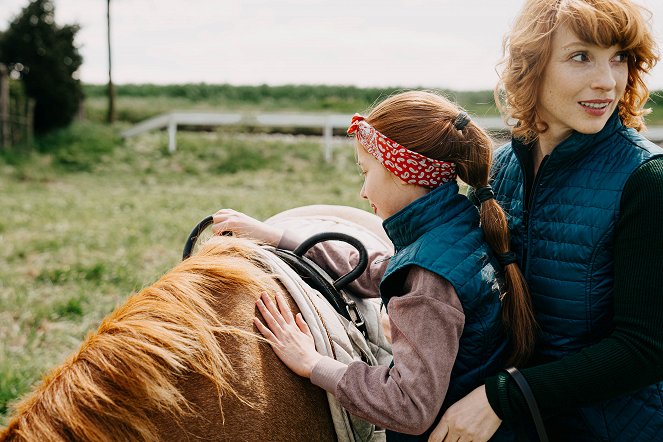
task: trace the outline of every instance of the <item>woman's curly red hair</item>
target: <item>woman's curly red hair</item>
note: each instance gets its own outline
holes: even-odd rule
[[[624,125],[640,131],[645,128],[643,116],[652,111],[644,108],[650,94],[643,78],[655,65],[659,59],[658,48],[649,27],[650,12],[628,0],[528,0],[518,16],[510,32],[503,40],[504,59],[500,63],[503,67],[501,78],[495,90],[496,103],[511,124],[518,123],[512,130],[513,135],[530,142],[547,129],[545,122],[538,119],[536,109],[540,79],[550,57],[552,34],[563,25],[568,26],[583,41],[603,47],[619,45],[628,53],[628,79],[625,93],[619,103],[619,113]]]

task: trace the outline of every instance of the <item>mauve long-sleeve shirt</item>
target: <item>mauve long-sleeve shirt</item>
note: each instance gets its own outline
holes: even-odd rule
[[[381,427],[407,434],[421,434],[432,426],[445,397],[464,325],[463,309],[453,286],[444,278],[420,267],[411,266],[402,289],[402,296],[392,297],[388,305],[394,363],[392,367],[372,366],[360,361],[347,365],[328,357],[322,358],[313,369],[310,381],[334,395],[349,412]],[[314,245],[305,255],[334,277],[342,275],[353,269],[358,261],[358,251],[342,243],[330,241]],[[378,297],[380,282],[389,262],[389,256],[383,253],[369,250],[369,268],[349,286],[359,296]],[[293,250],[300,242],[293,232],[285,232],[279,244],[280,248]]]

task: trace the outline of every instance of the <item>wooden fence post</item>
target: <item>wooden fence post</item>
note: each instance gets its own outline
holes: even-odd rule
[[[9,81],[8,70],[4,64],[0,63],[0,148],[8,149],[10,145],[9,111]]]
[[[176,144],[177,122],[174,114],[171,114],[169,118],[168,125],[168,150],[172,155],[176,150]]]
[[[330,121],[326,121],[323,128],[324,150],[324,158],[326,162],[331,162],[332,158],[332,151],[333,145],[332,147],[333,137],[333,128]]]
[[[35,100],[29,97],[27,100],[26,125],[26,136],[27,146],[32,147],[33,143],[34,127],[34,114]]]

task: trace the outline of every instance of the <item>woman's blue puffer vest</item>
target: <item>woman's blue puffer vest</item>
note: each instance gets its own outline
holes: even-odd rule
[[[500,293],[495,278],[495,268],[492,254],[484,240],[483,232],[479,226],[478,211],[464,195],[458,193],[457,182],[448,182],[413,202],[397,213],[384,221],[384,227],[395,247],[396,253],[391,259],[380,285],[382,300],[387,307],[391,297],[402,295],[402,287],[409,266],[419,266],[437,274],[452,284],[461,302],[465,317],[465,324],[460,342],[458,355],[452,370],[449,388],[439,416],[451,405],[482,384],[485,377],[495,373],[502,368],[506,358],[507,342],[501,321]],[[427,440],[428,434],[416,437],[389,432],[387,440]],[[514,440],[509,437],[500,437],[510,433],[500,431],[495,440]]]
[[[556,360],[596,343],[609,334],[612,328],[614,279],[613,264],[613,235],[620,212],[621,195],[627,180],[636,169],[649,159],[663,154],[663,149],[644,139],[636,131],[623,127],[616,111],[600,133],[589,135],[575,133],[557,146],[541,165],[530,191],[525,194],[526,146],[516,140],[497,151],[493,168],[493,185],[498,201],[508,213],[512,240],[512,249],[518,256],[521,268],[529,285],[540,330],[535,357],[540,361]],[[565,413],[552,419],[546,424],[565,440],[617,441],[654,440],[647,437],[638,440],[638,434],[653,434],[643,428],[663,428],[663,407],[660,384],[650,386],[631,394]]]

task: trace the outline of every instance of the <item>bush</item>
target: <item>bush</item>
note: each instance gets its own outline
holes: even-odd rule
[[[53,164],[69,171],[90,171],[101,161],[103,156],[112,153],[116,145],[122,144],[118,134],[112,129],[101,124],[88,122],[78,122],[67,128],[57,130],[37,138],[35,144],[38,151],[51,153],[53,158]]]

